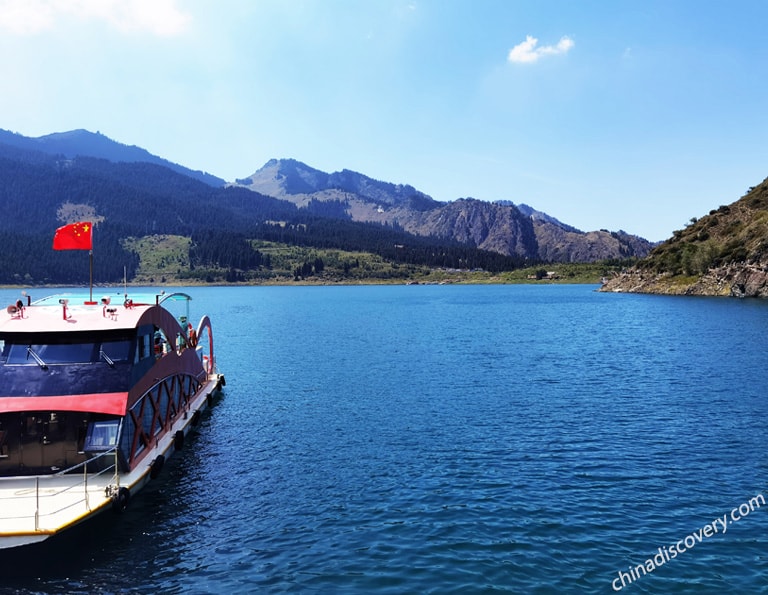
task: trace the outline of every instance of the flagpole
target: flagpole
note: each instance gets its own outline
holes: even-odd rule
[[[53,240],[53,250],[89,250],[89,291],[90,289],[89,301],[85,302],[85,305],[97,305],[93,300],[93,252],[92,229],[92,224],[90,221],[73,223],[57,228]]]
[[[89,300],[92,304],[93,300],[93,252],[92,248],[89,252],[89,276],[90,298]]]

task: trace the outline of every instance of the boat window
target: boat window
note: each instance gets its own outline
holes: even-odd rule
[[[137,353],[138,359],[141,360],[153,356],[153,346],[152,333],[150,330],[138,335]]]
[[[112,420],[91,422],[89,425],[85,443],[85,452],[105,451],[116,445],[119,428],[119,420],[116,419]]]
[[[120,450],[125,460],[130,460],[131,451],[135,432],[135,424],[133,419],[131,416],[127,416],[121,433],[120,442]]]
[[[0,364],[26,365],[79,364],[94,363],[102,361],[113,362],[124,362],[129,361],[134,342],[132,338],[117,336],[112,336],[104,338],[90,334],[79,338],[79,340],[63,342],[52,336],[45,337],[25,335],[18,335],[12,338],[6,337],[3,342]]]
[[[154,435],[153,426],[153,422],[155,418],[155,409],[151,399],[147,395],[144,407],[142,423],[142,428],[146,436],[150,438]]]
[[[141,416],[141,411],[143,400],[141,398],[130,410],[130,415],[126,416],[127,423],[122,434],[122,444],[123,452],[127,459],[132,460],[141,452],[143,451],[146,445],[140,435],[135,446],[135,450],[131,454],[136,433],[142,433],[142,428],[138,425],[142,423]]]
[[[88,363],[93,361],[93,357],[95,345],[91,343],[53,344],[14,344],[10,345],[6,355],[5,350],[3,354],[8,364],[38,364],[30,353],[30,349],[43,361],[47,364],[78,363]]]
[[[159,412],[159,417],[158,421],[160,422],[161,426],[158,430],[162,429],[162,424],[164,424],[168,418],[168,407],[170,399],[169,391],[161,384],[156,387],[153,392],[156,391],[156,400]]]
[[[128,361],[130,356],[130,351],[133,341],[129,340],[116,340],[112,341],[104,341],[101,345],[102,350],[112,361]]]

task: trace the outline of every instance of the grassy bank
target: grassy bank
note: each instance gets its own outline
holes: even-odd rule
[[[479,270],[433,269],[423,266],[401,264],[386,261],[375,254],[299,247],[260,241],[253,241],[253,247],[269,258],[269,266],[245,271],[193,265],[189,260],[189,239],[177,236],[162,236],[158,235],[129,241],[126,246],[140,255],[140,267],[131,285],[153,285],[243,284],[247,285],[338,284],[393,284],[416,283],[422,284],[479,283],[511,284],[518,283],[570,283],[595,284],[627,263],[588,263],[548,264],[500,273],[491,273]]]

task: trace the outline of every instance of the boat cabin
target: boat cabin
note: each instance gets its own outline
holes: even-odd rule
[[[70,313],[71,327],[84,329],[56,328],[48,330],[52,325],[28,324],[3,325],[0,332],[0,476],[55,474],[89,460],[88,472],[118,463],[122,471],[131,469],[160,435],[181,415],[186,415],[190,398],[198,391],[205,376],[201,355],[194,353],[187,330],[164,309],[154,305],[143,305],[123,314],[125,324],[104,324],[107,309],[93,308],[97,323],[86,324],[85,314]]]

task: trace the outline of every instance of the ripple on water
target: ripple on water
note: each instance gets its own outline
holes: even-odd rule
[[[214,320],[219,362],[227,376],[227,392],[178,461],[170,462],[154,489],[134,501],[125,517],[105,520],[103,538],[81,545],[89,560],[11,584],[18,592],[393,592],[610,592],[612,580],[768,488],[764,480],[768,375],[768,356],[760,348],[768,313],[763,303],[725,300],[691,300],[599,294],[585,287],[448,287],[242,288],[189,290]],[[638,593],[760,592],[768,590],[765,552],[768,517],[759,509],[630,585]]]

